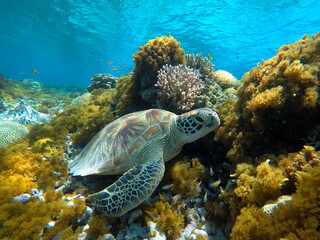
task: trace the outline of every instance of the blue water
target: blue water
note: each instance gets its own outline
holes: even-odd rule
[[[305,34],[312,34],[320,31],[320,0],[224,0],[209,1],[161,0],[117,0],[113,1],[99,0],[0,0],[0,30],[1,34],[0,55],[0,72],[7,78],[21,79],[32,78],[48,84],[61,84],[87,86],[90,82],[90,77],[97,73],[110,73],[117,76],[130,72],[134,65],[132,61],[132,54],[137,51],[139,47],[155,37],[170,34],[183,44],[180,45],[189,53],[197,53],[210,54],[213,58],[216,69],[227,70],[239,78],[262,60],[272,57],[280,46],[298,40]],[[40,74],[35,74],[31,69],[36,69]]]

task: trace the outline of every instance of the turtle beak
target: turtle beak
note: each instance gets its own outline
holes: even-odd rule
[[[212,112],[212,117],[208,123],[208,124],[205,125],[205,126],[210,128],[214,127],[215,128],[219,126],[220,124],[220,119],[217,113],[215,111],[213,114]]]

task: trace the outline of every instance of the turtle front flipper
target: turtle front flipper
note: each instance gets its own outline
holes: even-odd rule
[[[137,206],[149,197],[154,191],[160,182],[164,174],[165,168],[163,159],[159,157],[159,159],[135,166],[122,175],[117,181],[105,189],[97,193],[91,195],[87,197],[86,202],[87,205],[93,207],[98,211],[103,213],[108,216],[117,217],[121,216]]]

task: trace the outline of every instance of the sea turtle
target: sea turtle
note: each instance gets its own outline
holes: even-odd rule
[[[93,207],[98,211],[110,216],[117,217],[124,214],[137,206],[150,196],[156,188],[164,175],[165,167],[164,162],[170,160],[180,152],[184,144],[194,141],[204,136],[219,126],[220,122],[219,118],[216,112],[208,108],[201,108],[179,115],[160,109],[151,109],[128,114],[108,124],[98,133],[94,137],[70,165],[70,172],[75,176],[83,176],[95,174],[104,175],[124,174],[115,182],[102,191],[88,196],[86,200],[87,205]]]

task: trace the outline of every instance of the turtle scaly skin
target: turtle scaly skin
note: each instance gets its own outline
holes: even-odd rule
[[[124,116],[110,123],[97,134],[70,165],[70,170],[73,175],[80,175],[82,176],[94,174],[108,175],[117,174],[123,174],[117,181],[103,190],[87,197],[86,201],[88,205],[93,207],[97,210],[104,213],[108,216],[119,217],[137,206],[149,197],[154,191],[160,182],[164,174],[165,168],[164,162],[170,160],[180,152],[184,144],[194,141],[204,136],[219,126],[220,122],[218,115],[212,110],[208,108],[201,108],[179,115],[164,110],[154,109],[132,113]]]

